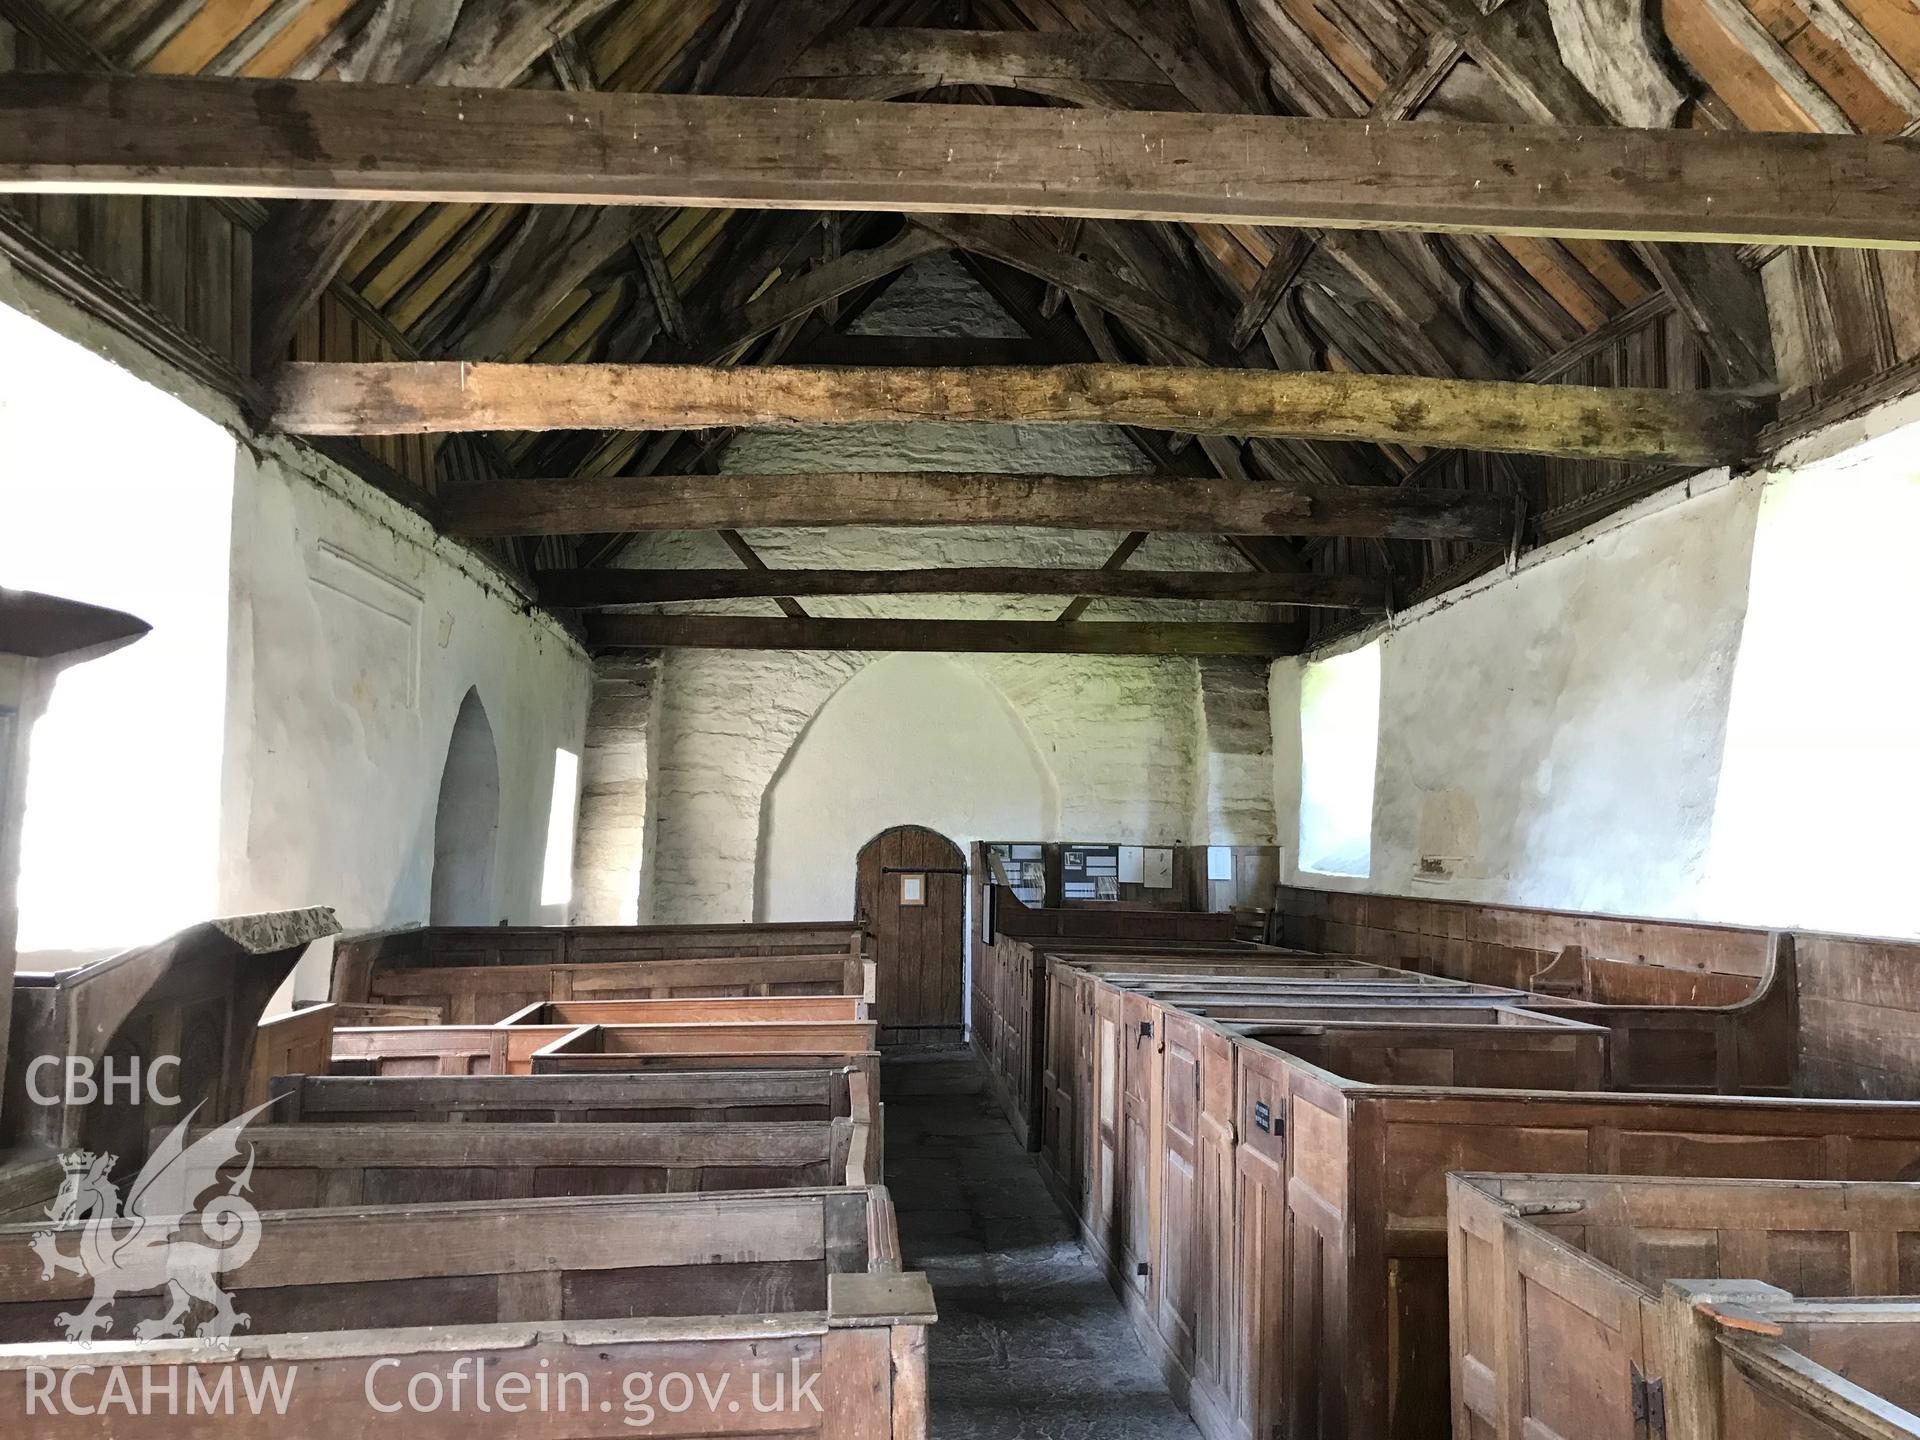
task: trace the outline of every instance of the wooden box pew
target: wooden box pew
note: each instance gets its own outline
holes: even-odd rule
[[[1527,998],[1520,992],[1478,987],[1392,972],[1361,972],[1344,966],[1298,966],[1293,974],[1256,977],[1206,976],[1186,977],[1092,971],[1114,988],[1139,991],[1187,1003],[1199,998],[1236,999],[1346,992],[1418,996],[1460,995],[1519,1000]]]
[[[1582,1029],[1605,1035],[1605,1027],[1588,1025],[1576,1017],[1538,1013],[1512,1005],[1489,1003],[1490,997],[1409,997],[1404,1002],[1390,996],[1338,997],[1310,997],[1297,1002],[1175,1004],[1175,1008],[1227,1024],[1248,1025],[1270,1020],[1355,1025],[1459,1025],[1502,1026],[1532,1029]]]
[[[350,1002],[330,1002],[335,1013],[335,1022],[338,1026],[358,1028],[378,1026],[409,1026],[436,1025],[444,1023],[445,1015],[439,1006],[427,1004],[348,1003]]]
[[[841,950],[858,956],[868,948],[868,936],[855,920],[648,926],[416,926],[344,936],[335,947],[336,982],[350,971],[423,966],[495,966],[533,963],[582,964],[659,959],[665,957],[720,958],[760,955],[809,955]]]
[[[1297,1020],[1282,1024],[1224,1025],[1227,1032],[1286,1052],[1351,1080],[1377,1085],[1440,1085],[1500,1089],[1594,1092],[1606,1089],[1606,1046],[1609,1036],[1605,1029],[1561,1023],[1433,1023],[1403,1020],[1381,1022]]]
[[[764,1022],[626,1025],[582,1025],[550,1040],[529,1054],[530,1074],[557,1074],[605,1072],[618,1073],[650,1068],[703,1069],[784,1068],[796,1063],[825,1065],[867,1061],[877,1053],[876,1022]],[[502,1027],[514,1032],[523,1027]]]
[[[1568,994],[1536,994],[1480,984],[1473,990],[1511,995],[1529,1008],[1575,1016],[1587,1023],[1605,1025],[1611,1032],[1609,1081],[1613,1088],[1654,1093],[1693,1091],[1727,1094],[1789,1095],[1795,1093],[1798,1020],[1794,937],[1783,932],[1770,937],[1765,970],[1750,996],[1730,1004],[1606,1004]],[[1136,985],[1172,997],[1181,983],[1197,983],[1173,973],[1145,980],[1132,962],[1107,963],[1084,955],[1074,958],[1117,984]],[[1259,982],[1222,976],[1216,988],[1223,991],[1251,988]],[[1572,962],[1564,958],[1541,971],[1536,981],[1568,969]],[[1379,978],[1411,977],[1413,972],[1377,968]],[[1449,987],[1466,983],[1431,976]]]
[[[1611,1048],[1612,1082],[1617,1089],[1650,1091],[1701,1090],[1725,1094],[1794,1094],[1799,1083],[1797,1057],[1800,1046],[1796,952],[1793,935],[1781,931],[1770,936],[1765,970],[1752,994],[1731,1004],[1616,1004],[1543,996],[1527,1002],[1535,1008],[1577,1014],[1585,1021],[1608,1026],[1615,1036]],[[1534,982],[1555,972],[1550,966]]]
[[[902,1272],[890,1203],[876,1187],[265,1212],[251,1255],[218,1277],[235,1310],[252,1318],[225,1348],[201,1339],[137,1339],[138,1327],[167,1311],[168,1275],[161,1266],[134,1278],[114,1301],[112,1337],[87,1345],[61,1340],[56,1315],[85,1311],[93,1282],[68,1270],[46,1275],[29,1226],[0,1228],[0,1407],[24,1415],[30,1387],[52,1381],[74,1404],[40,1408],[32,1427],[37,1440],[91,1440],[104,1432],[97,1406],[112,1367],[145,1367],[145,1381],[186,1397],[190,1384],[232,1383],[236,1403],[159,1426],[216,1440],[274,1433],[308,1436],[362,1431],[348,1416],[390,1421],[393,1432],[511,1440],[534,1434],[593,1440],[642,1433],[711,1437],[757,1434],[921,1440],[926,1430],[925,1329],[937,1318],[925,1277]],[[260,1386],[267,1365],[286,1377],[284,1414],[251,1412],[242,1380]],[[710,1403],[691,1385],[693,1405],[638,1380],[673,1373],[729,1387]],[[399,1410],[372,1416],[369,1397]],[[766,1411],[750,1404],[756,1375]]]
[[[1498,1016],[1513,1024],[1583,1023],[1577,1013],[1543,1014],[1513,1003],[1513,997],[1422,992],[1404,994],[1334,990],[1224,997],[1211,994],[1190,999],[1139,991],[1176,1008],[1228,1021],[1282,1018],[1299,1011],[1323,1012],[1331,1020],[1341,1012],[1384,1021],[1392,1016],[1433,1015],[1440,1024],[1451,1015],[1460,1023],[1472,1023],[1476,1018],[1492,1024]]]
[[[1920,1440],[1920,1308],[1920,1301],[1910,1296],[1836,1302],[1795,1302],[1753,1294],[1737,1296],[1738,1306],[1715,1307],[1710,1298],[1670,1281],[1667,1289],[1713,1331],[1695,1347],[1719,1385],[1717,1411],[1700,1404],[1701,1421],[1734,1440]],[[1706,1387],[1686,1386],[1686,1398],[1714,1396]],[[1780,1327],[1777,1337],[1766,1330],[1768,1323]]]
[[[1748,1440],[1920,1433],[1920,1422],[1907,1413],[1920,1399],[1920,1205],[1920,1187],[1898,1184],[1478,1174],[1448,1180],[1448,1261],[1454,1434],[1497,1440],[1584,1434],[1630,1438],[1651,1394],[1669,1435]],[[1895,1303],[1796,1302],[1791,1292],[1847,1300],[1903,1294]]]
[[[657,1193],[748,1190],[877,1183],[879,1179],[876,1127],[844,1117],[836,1120],[739,1123],[707,1122],[654,1124],[547,1122],[489,1125],[406,1123],[249,1126],[241,1154],[250,1166],[248,1198],[265,1210]],[[198,1196],[239,1166],[236,1162],[186,1170]],[[188,1143],[210,1132],[189,1131]]]
[[[1628,1091],[1700,1091],[1718,1094],[1793,1094],[1797,1080],[1799,1014],[1793,937],[1783,931],[1768,937],[1766,967],[1749,994],[1722,1005],[1681,1001],[1694,992],[1671,988],[1672,1002],[1629,1004],[1581,996],[1618,994],[1588,982],[1598,963],[1573,946],[1531,978],[1538,992],[1514,991],[1530,1008],[1571,1015],[1614,1031],[1608,1057],[1613,1086]],[[1100,972],[1135,982],[1137,966],[1093,964]],[[1662,975],[1652,966],[1598,966],[1643,975]],[[1179,980],[1176,974],[1149,981],[1156,992]],[[1483,992],[1501,988],[1480,984]]]
[[[499,1023],[511,1025],[551,1025],[681,1023],[697,1022],[822,1021],[853,1022],[867,1019],[867,1003],[859,996],[784,996],[776,997],[720,997],[697,999],[577,1000],[536,1002],[503,1018]]]
[[[866,934],[856,924],[690,927],[434,927],[354,937],[337,945],[330,997],[336,1001],[435,1005],[450,1024],[490,1023],[537,1001],[572,999],[621,999],[840,994],[872,997],[872,977]]]
[[[765,1069],[735,1072],[654,1071],[623,1075],[459,1076],[406,1076],[286,1075],[274,1081],[278,1104],[266,1117],[276,1124],[489,1123],[660,1123],[822,1121],[859,1115],[870,1119],[874,1096],[871,1074],[856,1067],[845,1065],[807,1069]]]
[[[564,1040],[570,1053],[591,1049],[601,1031],[614,1031],[614,1052],[646,1055],[713,1054],[842,1056],[874,1050],[874,1022],[863,1020],[699,1020],[662,1023],[604,1025],[572,1018],[562,1023],[533,1023],[518,1013],[505,1021],[482,1026],[378,1027],[334,1030],[331,1054],[335,1072],[399,1075],[532,1074],[536,1052]]]
[[[575,1031],[572,1025],[487,1025],[388,1026],[334,1029],[331,1051],[331,1072],[392,1076],[526,1075],[532,1073],[531,1058],[536,1050]]]
[[[1122,952],[1171,958],[1191,954],[1262,955],[1265,948],[1232,940],[1232,916],[1212,913],[1035,909],[1024,906],[1007,886],[989,884],[975,888],[975,907],[993,927],[992,938],[974,944],[971,989],[972,1040],[994,1095],[1018,1139],[1030,1149],[1037,1146],[1040,1132],[1042,1038],[1045,1034],[1046,956],[1051,953]]]
[[[268,1100],[273,1078],[281,1074],[325,1071],[331,1064],[332,1037],[338,1019],[333,1005],[325,1004],[298,1009],[260,1022],[255,1035],[244,1106],[250,1109]]]
[[[1365,972],[1349,971],[1334,965],[1280,977],[1249,978],[1226,976],[1201,978],[1144,976],[1094,971],[1115,988],[1138,990],[1185,1004],[1204,1003],[1209,999],[1228,1000],[1258,999],[1269,994],[1283,997],[1318,994],[1379,994],[1391,996],[1442,998],[1454,996],[1530,1004],[1532,999],[1525,992],[1369,967]],[[1578,1013],[1578,1007],[1570,1003],[1552,1008],[1561,1013]]]
[[[1283,1434],[1307,1440],[1423,1436],[1449,1404],[1446,1367],[1445,1174],[1517,1165],[1545,1172],[1895,1180],[1920,1177],[1920,1104],[1615,1092],[1591,1088],[1590,1042],[1519,1026],[1503,1030],[1490,1046],[1467,1027],[1430,1026],[1416,1052],[1364,1027],[1272,1043],[1057,962],[1048,1051],[1058,1069],[1040,1162],[1170,1377],[1210,1437]],[[1561,1048],[1537,1055],[1528,1088],[1474,1088],[1460,1081],[1541,1035]],[[1370,1071],[1354,1054],[1369,1044],[1380,1068]],[[1335,1057],[1311,1047],[1337,1043],[1357,1050]],[[1417,1058],[1419,1083],[1383,1083],[1406,1075]]]
[[[1049,971],[1056,959],[1092,966],[1120,981],[1123,977],[1147,986],[1186,980],[1201,983],[1224,976],[1244,977],[1251,983],[1262,980],[1391,977],[1397,973],[1378,965],[1248,944],[1137,942],[1107,937],[1069,939],[1001,937],[991,951],[1000,969],[990,988],[998,998],[989,1005],[977,985],[975,1047],[983,1058],[990,1085],[1017,1138],[1031,1150],[1041,1147],[1048,1091],[1047,1012],[1053,1001]]]
[[[385,1003],[429,1004],[440,1008],[450,1024],[493,1023],[534,1003],[558,1000],[682,999],[798,995],[868,995],[866,965],[842,952],[820,954],[605,961],[587,965],[438,966],[377,971],[370,977],[370,998]]]
[[[1366,987],[1366,993],[1441,999],[1457,996],[1472,1005],[1523,1000],[1524,992],[1475,985],[1364,962],[1301,955],[1287,961],[1248,957],[1280,953],[1243,950],[1199,952],[1197,959],[1169,963],[1164,957],[1143,957],[1091,949],[1075,953],[1049,953],[1044,956],[1049,1001],[1039,1012],[1046,1023],[1036,1050],[1039,1118],[1031,1142],[1041,1153],[1041,1166],[1068,1208],[1078,1207],[1088,1177],[1087,1138],[1077,1127],[1093,1103],[1093,1070],[1090,1058],[1095,988],[1150,998],[1164,997],[1171,1005],[1222,1006],[1281,998],[1333,996],[1319,987]],[[1254,1012],[1223,1012],[1242,1019],[1265,1018]]]
[[[1446,1172],[1497,1164],[1564,1173],[1674,1174],[1888,1180],[1920,1176],[1920,1104],[1576,1091],[1565,1079],[1525,1090],[1365,1084],[1249,1038],[1237,1047],[1236,1165],[1246,1204],[1236,1239],[1252,1256],[1280,1243],[1292,1266],[1283,1283],[1290,1319],[1271,1312],[1250,1329],[1251,1377],[1282,1370],[1295,1379],[1255,1414],[1275,1419],[1285,1412],[1312,1435],[1404,1435],[1424,1431],[1447,1402],[1444,1230]],[[1266,1131],[1256,1123],[1263,1107],[1279,1122]],[[1247,1232],[1268,1224],[1264,1238]]]

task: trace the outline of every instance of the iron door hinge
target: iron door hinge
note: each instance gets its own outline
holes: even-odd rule
[[[1646,1377],[1636,1364],[1631,1367],[1631,1392],[1632,1418],[1637,1432],[1653,1440],[1664,1440],[1666,1433],[1666,1411],[1663,1379]]]

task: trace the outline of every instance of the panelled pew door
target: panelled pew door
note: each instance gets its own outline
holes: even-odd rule
[[[1646,1412],[1646,1315],[1634,1290],[1600,1267],[1569,1264],[1564,1253],[1538,1231],[1521,1231],[1480,1207],[1464,1212],[1450,1239],[1456,1280],[1450,1299],[1452,1327],[1459,1333],[1454,1374],[1455,1431],[1470,1436],[1523,1436],[1527,1440],[1647,1440],[1660,1429]]]

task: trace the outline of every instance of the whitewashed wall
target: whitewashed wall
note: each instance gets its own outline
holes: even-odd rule
[[[140,698],[156,714],[175,709],[195,714],[212,759],[189,777],[218,841],[198,850],[184,831],[171,851],[164,835],[153,842],[157,865],[189,855],[198,910],[227,913],[315,904],[332,905],[349,928],[422,922],[428,915],[435,807],[453,721],[468,688],[478,687],[501,757],[501,822],[494,871],[496,916],[522,922],[564,920],[565,905],[541,905],[539,883],[557,749],[583,746],[591,669],[584,654],[556,624],[532,613],[478,557],[436,538],[425,521],[300,445],[252,433],[232,408],[0,264],[0,302],[23,311],[174,396],[233,435],[204,479],[225,497],[213,543],[181,554],[182,584],[212,580],[217,604],[195,626],[216,657],[206,672],[181,670]],[[123,540],[155,546],[157,531],[138,514],[99,506],[88,518],[107,556]],[[140,800],[103,765],[96,803],[101,815],[137,811]],[[316,952],[295,977],[302,996],[323,994],[329,956]],[[155,914],[153,933],[114,936],[121,945],[155,937],[194,917]],[[136,733],[126,753],[166,779],[167,754],[141,754]],[[39,472],[29,483],[59,484],[62,476]],[[163,434],[143,428],[145,443],[169,443]]]
[[[1025,725],[993,682],[965,662],[974,657],[903,654],[876,660],[834,693],[786,755],[763,801],[756,914],[771,921],[853,913],[856,855],[871,837],[896,824],[916,824],[937,830],[968,851],[973,840],[1055,834],[1058,828],[1059,798],[1056,784]]]
[[[1920,888],[1914,881],[1914,817],[1920,814],[1920,673],[1912,619],[1920,610],[1920,571],[1911,556],[1920,516],[1920,397],[1795,447],[1763,492],[1753,563],[1752,597],[1731,702],[1727,750],[1705,889],[1708,911],[1756,924],[1920,938]],[[1844,571],[1843,591],[1817,583]]]
[[[1578,540],[1535,553],[1516,575],[1497,577],[1384,633],[1371,875],[1362,881],[1300,873],[1296,867],[1299,802],[1299,659],[1278,662],[1272,672],[1275,792],[1288,878],[1311,885],[1480,901],[1685,917],[1697,916],[1719,784],[1731,685],[1742,632],[1760,484],[1752,478],[1727,483],[1723,472],[1637,507]]]
[[[334,905],[348,928],[423,922],[428,916],[437,798],[454,722],[469,687],[476,689],[493,732],[500,768],[500,821],[493,873],[493,918],[522,923],[565,920],[565,908],[540,906],[538,888],[557,749],[582,750],[590,670],[580,649],[552,622],[527,614],[483,569],[433,537],[425,522],[323,464],[300,466],[243,452],[236,488],[223,891],[227,909],[252,910],[319,900]]]
[[[1920,396],[1888,403],[1794,443],[1764,472],[1731,479],[1716,471],[1529,557],[1516,576],[1494,576],[1380,634],[1382,679],[1371,876],[1359,881],[1300,872],[1296,866],[1300,779],[1299,695],[1302,660],[1276,663],[1270,679],[1276,809],[1288,878],[1312,886],[1904,937],[1920,936],[1920,903],[1911,879],[1912,816],[1920,798],[1920,681],[1911,660],[1920,578],[1907,554],[1920,514]],[[1847,576],[1842,600],[1814,577]]]

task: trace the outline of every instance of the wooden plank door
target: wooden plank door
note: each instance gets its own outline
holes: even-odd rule
[[[959,1043],[965,1039],[963,1007],[966,876],[965,855],[952,840],[920,826],[899,826],[882,832],[861,849],[857,870],[857,911],[872,938],[876,985],[875,1015],[882,1043]]]

